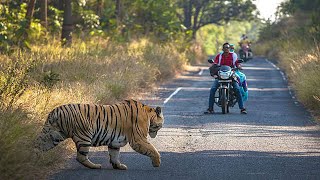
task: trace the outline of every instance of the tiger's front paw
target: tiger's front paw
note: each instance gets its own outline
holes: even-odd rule
[[[159,157],[158,159],[156,159],[152,160],[152,165],[155,167],[160,167],[161,161]]]
[[[112,163],[113,168],[116,169],[123,170],[127,170],[127,166],[124,164],[114,164]]]

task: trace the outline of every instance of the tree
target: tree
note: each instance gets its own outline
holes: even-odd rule
[[[176,15],[176,7],[173,0],[168,0],[155,1],[137,0],[133,1],[125,0],[121,0],[121,6],[122,12],[119,13],[122,17],[121,24],[122,22],[123,31],[139,36],[141,35],[154,36],[163,40],[167,40],[176,34],[180,33],[181,25]]]
[[[120,27],[122,23],[122,9],[121,0],[116,0],[115,13],[116,18],[117,22],[117,27],[121,29],[121,27]]]
[[[97,0],[96,11],[98,16],[101,17],[103,14],[104,0]]]
[[[40,10],[40,15],[41,23],[43,27],[47,28],[47,0],[42,0],[40,1],[41,5]]]
[[[65,0],[64,3],[64,9],[63,22],[61,38],[62,42],[63,45],[70,46],[72,43],[72,33],[73,29],[72,12],[72,0]]]
[[[197,31],[202,27],[209,24],[220,24],[223,22],[228,22],[234,20],[245,20],[252,19],[254,16],[253,12],[256,10],[256,6],[249,0],[230,0],[226,1],[206,0],[178,0],[177,5],[182,11],[177,10],[177,14],[181,22],[187,29],[192,31],[192,38],[194,39]]]
[[[318,40],[320,40],[320,24],[319,20],[320,16],[319,10],[320,12],[320,0],[287,0],[289,1],[282,2],[278,8],[277,15],[280,19],[285,17],[288,15],[290,15],[296,19],[300,18],[304,19],[304,21],[299,21],[307,24],[300,25],[303,27],[299,29],[301,30],[302,29],[309,35]]]
[[[30,0],[28,4],[28,6],[26,14],[26,20],[27,22],[25,30],[28,30],[30,28],[32,17],[33,17],[34,9],[36,1],[37,0]]]

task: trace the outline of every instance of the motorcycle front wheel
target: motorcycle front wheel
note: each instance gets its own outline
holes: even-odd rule
[[[221,102],[222,112],[224,115],[227,111],[228,113],[228,109],[227,96],[227,90],[226,89],[222,89],[221,98]]]

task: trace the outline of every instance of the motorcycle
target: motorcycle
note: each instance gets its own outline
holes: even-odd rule
[[[234,106],[237,102],[237,95],[232,85],[232,82],[237,80],[237,78],[235,74],[235,70],[238,68],[232,68],[229,66],[221,65],[223,66],[215,66],[217,67],[211,66],[214,68],[216,68],[216,70],[210,70],[211,75],[215,78],[218,79],[219,86],[216,92],[215,97],[215,104],[220,107],[222,108],[222,113],[224,114],[229,113],[229,108]],[[208,62],[213,64],[213,60],[209,59]],[[243,61],[241,58],[239,61],[241,64]]]
[[[253,58],[253,54],[249,44],[240,44],[240,48],[241,47],[239,51],[239,54],[240,58],[244,60],[244,62],[246,62],[251,59]]]

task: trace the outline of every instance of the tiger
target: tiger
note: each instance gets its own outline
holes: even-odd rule
[[[44,152],[53,148],[66,139],[71,138],[75,144],[77,151],[76,160],[86,167],[93,169],[100,169],[102,164],[95,164],[89,160],[88,155],[90,147],[104,146],[108,146],[108,150],[111,164],[114,169],[126,170],[127,166],[119,161],[120,148],[126,145],[128,142],[132,149],[141,154],[150,157],[153,167],[159,167],[161,162],[160,158],[160,154],[154,146],[147,139],[148,133],[151,138],[155,138],[159,129],[161,129],[164,123],[164,117],[161,107],[153,108],[138,101],[131,99],[114,104],[108,105],[86,104],[66,104],[55,108],[49,113],[46,121],[40,133],[35,141],[35,149],[39,152]]]

